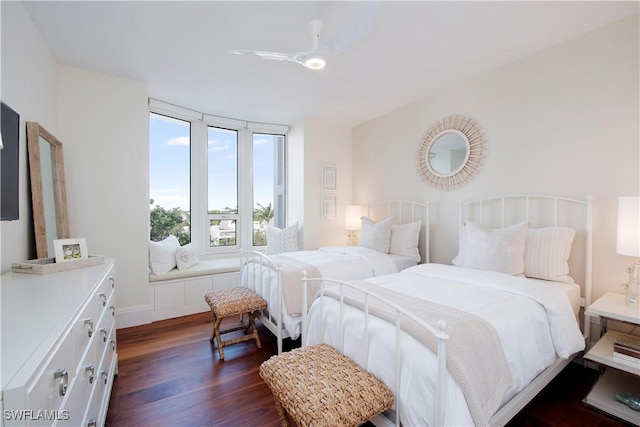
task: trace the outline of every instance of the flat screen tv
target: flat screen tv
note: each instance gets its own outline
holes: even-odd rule
[[[20,122],[19,115],[5,103],[0,101],[0,129],[1,135],[0,162],[0,220],[19,220],[19,126]]]

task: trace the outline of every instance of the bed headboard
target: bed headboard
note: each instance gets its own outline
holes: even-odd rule
[[[428,201],[420,202],[401,200],[389,200],[387,201],[377,202],[368,204],[364,210],[366,216],[376,222],[390,217],[394,217],[394,223],[399,224],[405,224],[421,220],[422,222],[418,246],[421,258],[421,263],[429,263],[429,226],[430,222],[429,213],[429,205]]]
[[[570,274],[581,287],[582,299],[582,305],[587,306],[591,303],[592,285],[592,198],[588,197],[584,200],[580,200],[551,196],[527,195],[506,195],[461,202],[459,210],[459,223],[460,227],[466,220],[471,220],[486,227],[499,228],[511,225],[526,220],[530,221],[532,228],[537,228],[555,226],[564,226],[574,228],[576,232],[569,260]],[[589,327],[588,321],[585,323],[585,333]]]

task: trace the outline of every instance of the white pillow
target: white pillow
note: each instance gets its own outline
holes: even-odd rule
[[[157,275],[166,273],[176,267],[175,251],[181,245],[174,235],[170,235],[160,242],[149,241],[149,262],[152,273]]]
[[[418,248],[419,237],[421,225],[421,220],[414,222],[400,225],[398,224],[393,224],[391,230],[389,252],[391,254],[406,256],[410,257],[416,260],[416,262],[420,262],[421,259]]]
[[[458,256],[453,260],[454,264],[463,267],[494,271],[512,275],[524,274],[524,250],[529,222],[523,222],[499,229],[486,229],[472,221],[466,221],[461,231],[465,235],[460,238],[461,245]]]
[[[175,259],[177,266],[178,270],[185,270],[198,263],[199,260],[195,251],[191,243],[180,247],[175,250]]]
[[[550,227],[544,228],[528,229],[524,254],[524,275],[528,277],[567,283],[574,283],[573,279],[569,276],[569,269],[568,260],[575,235],[575,230],[568,227]]]
[[[362,217],[362,222],[360,244],[361,247],[366,247],[384,253],[389,253],[391,235],[392,217],[390,217],[377,223],[366,217]]]
[[[267,247],[266,254],[275,254],[287,252],[293,252],[298,251],[298,221],[284,229],[280,229],[271,225],[267,225],[266,229],[267,241]]]

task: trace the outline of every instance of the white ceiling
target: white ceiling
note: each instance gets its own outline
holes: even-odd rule
[[[382,2],[378,19],[364,37],[344,53],[330,57],[325,71],[312,71],[292,62],[266,60],[254,55],[234,55],[229,52],[234,49],[250,49],[290,53],[308,50],[312,43],[304,25],[309,19],[318,18],[324,21],[323,39],[339,38],[348,21],[359,14],[367,4],[362,2],[296,1],[281,2],[165,1],[124,1],[108,2],[28,1],[25,7],[59,63],[146,82],[151,97],[209,114],[267,123],[293,124],[307,118],[350,128],[434,93],[455,83],[535,53],[639,11],[639,2],[585,1],[475,2],[394,1]]]

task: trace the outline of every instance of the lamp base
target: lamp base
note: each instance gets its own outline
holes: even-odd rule
[[[347,236],[347,245],[350,246],[358,246],[358,236],[357,232],[349,232]]]
[[[634,306],[638,306],[640,303],[640,264],[636,262],[629,270],[629,282],[625,286],[625,300],[626,304]]]

